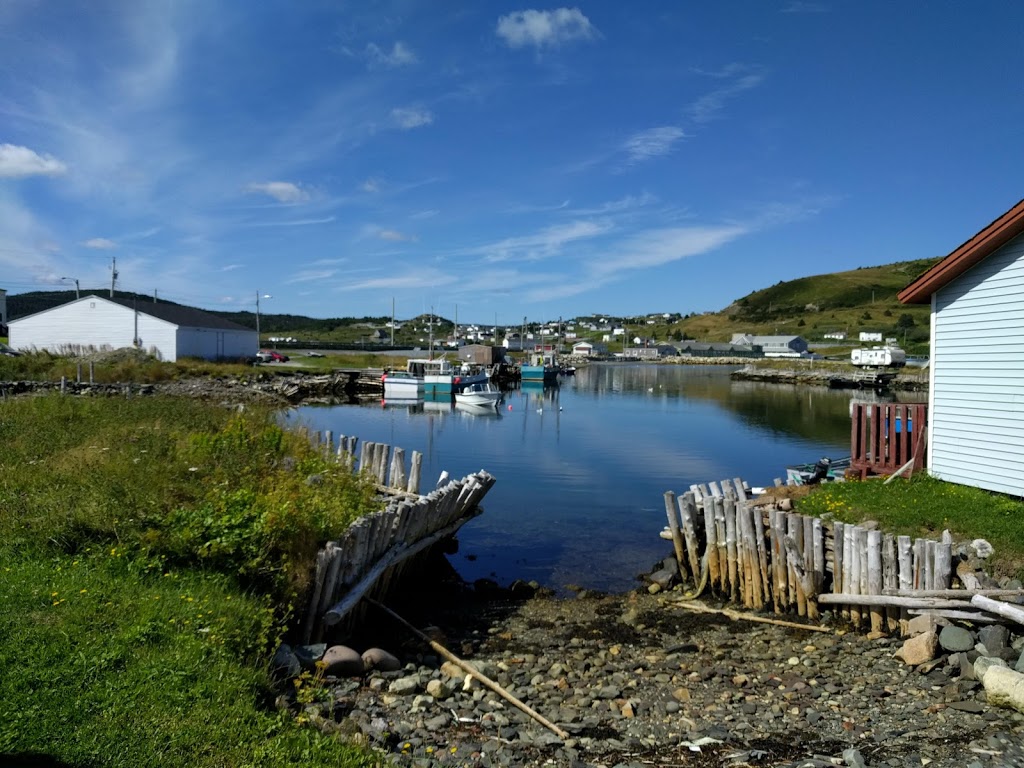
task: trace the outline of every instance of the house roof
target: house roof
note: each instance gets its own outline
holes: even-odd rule
[[[79,299],[11,321],[17,323],[30,317],[34,317],[70,304],[89,299],[98,299],[119,305],[131,310],[180,326],[226,330],[255,332],[254,330],[215,315],[194,308],[172,304],[132,300],[114,297],[110,298],[90,294]]]
[[[913,281],[897,295],[901,303],[926,303],[935,292],[944,287],[993,253],[1014,238],[1024,232],[1024,199],[1015,205],[949,254],[937,264]]]
[[[136,301],[114,297],[107,300],[138,312],[184,327],[195,327],[227,330],[256,332],[251,329],[229,320],[194,308],[174,304]]]

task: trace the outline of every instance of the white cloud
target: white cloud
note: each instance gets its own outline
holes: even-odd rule
[[[309,200],[309,194],[292,182],[274,181],[270,182],[250,183],[245,187],[245,191],[255,193],[263,193],[283,203],[295,203]]]
[[[505,239],[479,248],[476,252],[482,254],[490,263],[516,259],[537,260],[548,258],[559,254],[566,245],[578,241],[596,237],[608,233],[613,227],[612,222],[579,220],[562,225],[551,226],[535,234]]]
[[[361,190],[369,194],[373,194],[380,191],[380,184],[375,178],[369,178],[360,185]]]
[[[578,40],[594,39],[598,33],[587,17],[577,8],[563,8],[548,11],[528,10],[515,12],[499,18],[496,33],[510,48],[520,48],[532,45],[537,48],[554,47],[562,43]]]
[[[596,276],[608,276],[621,271],[656,267],[688,257],[705,253],[715,249],[750,232],[750,227],[739,224],[663,228],[640,232],[622,242],[615,248],[616,254],[604,259],[593,260],[591,270]]]
[[[400,41],[394,43],[390,51],[383,49],[374,43],[366,45],[365,54],[370,68],[396,68],[413,64],[418,60],[416,54],[404,43]]]
[[[26,147],[9,144],[0,144],[0,177],[17,178],[38,175],[54,176],[64,174],[67,169],[64,163],[50,155],[46,154],[41,155]]]
[[[652,158],[669,154],[677,142],[686,136],[683,130],[675,126],[663,126],[645,130],[634,134],[624,143],[624,149],[627,153],[631,162],[641,162]]]
[[[331,216],[314,219],[306,219],[279,221],[264,221],[251,223],[251,226],[258,227],[304,226],[325,224],[330,223],[336,220],[336,216],[332,215]]]
[[[82,243],[83,246],[90,249],[105,250],[114,249],[118,247],[117,243],[106,238],[93,238]]]
[[[338,271],[333,269],[315,270],[310,270],[301,270],[285,281],[287,285],[306,282],[314,282],[328,279],[334,276]]]
[[[338,286],[338,290],[349,291],[410,288],[421,290],[426,286],[433,288],[452,284],[461,279],[447,272],[433,269],[425,270],[416,270],[403,274],[393,274],[386,277],[370,278],[359,281],[347,281],[342,285]]]
[[[433,115],[430,111],[416,107],[408,107],[406,108],[394,108],[391,112],[391,116],[394,121],[401,129],[408,130],[418,127],[431,124],[434,119]]]
[[[427,209],[419,211],[410,214],[410,218],[416,220],[423,220],[435,217],[441,212],[436,209]]]

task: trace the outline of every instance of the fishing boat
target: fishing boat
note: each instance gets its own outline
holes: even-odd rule
[[[502,398],[503,394],[500,389],[489,383],[484,383],[478,382],[469,385],[455,394],[455,398],[456,404],[462,405],[483,406],[496,407]]]
[[[845,480],[845,475],[851,464],[851,456],[834,460],[829,457],[823,457],[816,462],[787,467],[787,485],[810,485],[825,482],[841,482]]]
[[[521,368],[521,380],[524,382],[533,382],[556,383],[559,372],[559,367],[554,364],[554,355],[548,355],[534,354],[529,365],[524,364]]]

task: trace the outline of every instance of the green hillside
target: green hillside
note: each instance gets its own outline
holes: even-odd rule
[[[855,339],[860,331],[875,331],[913,343],[926,342],[928,337],[929,309],[927,305],[902,305],[897,298],[898,292],[937,262],[938,258],[909,261],[783,281],[740,298],[719,312],[688,316],[672,327],[671,331],[680,331],[688,337],[714,341],[728,341],[733,333],[780,334],[800,335],[812,341],[821,340],[826,333],[844,331]]]

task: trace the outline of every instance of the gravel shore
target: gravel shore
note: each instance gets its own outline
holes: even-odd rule
[[[564,740],[476,681],[384,617],[379,626],[389,632],[397,669],[329,680],[330,699],[307,707],[305,714],[326,730],[338,730],[380,747],[402,766],[835,766],[1024,766],[1024,714],[987,705],[983,686],[962,668],[966,658],[950,653],[913,668],[893,656],[904,641],[894,638],[870,639],[826,622],[827,632],[794,629],[693,612],[680,607],[680,593],[607,595],[584,593],[558,600],[541,592],[527,600],[510,600],[508,590],[465,589],[456,598],[433,602],[430,616],[416,600],[402,608],[417,626],[432,622],[442,643],[570,735]]]

